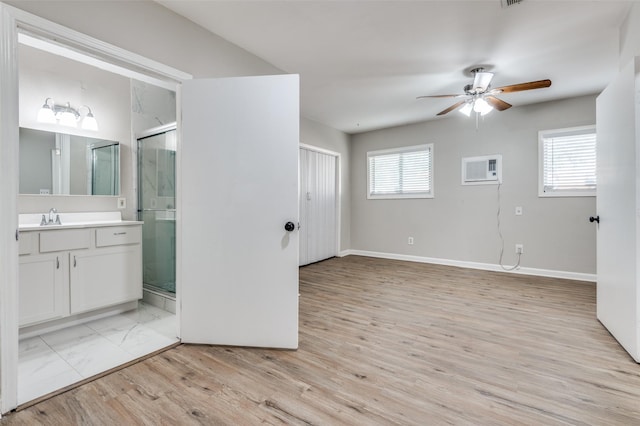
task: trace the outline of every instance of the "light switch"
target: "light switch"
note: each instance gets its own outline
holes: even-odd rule
[[[125,209],[126,207],[126,198],[118,198],[117,203],[118,210],[119,209]]]
[[[523,214],[523,210],[522,206],[516,206],[515,209],[515,215],[521,215]]]

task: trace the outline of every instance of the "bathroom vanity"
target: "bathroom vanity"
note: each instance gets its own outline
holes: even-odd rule
[[[78,319],[91,317],[91,313],[128,302],[136,301],[142,297],[142,221],[121,221],[119,212],[97,213],[60,214],[61,224],[39,225],[40,215],[20,215],[19,254],[19,324],[21,328],[67,318]]]

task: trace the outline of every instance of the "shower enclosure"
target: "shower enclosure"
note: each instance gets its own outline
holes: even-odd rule
[[[146,131],[138,137],[138,219],[144,221],[143,230],[143,282],[146,289],[171,297],[175,297],[176,233],[175,224],[176,206],[175,202],[176,140],[176,125],[174,123]]]

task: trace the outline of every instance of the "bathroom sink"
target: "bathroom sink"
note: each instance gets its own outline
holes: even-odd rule
[[[41,230],[67,228],[106,226],[136,224],[140,224],[140,221],[128,221],[122,220],[121,213],[118,211],[114,212],[92,212],[70,213],[58,213],[61,223],[54,223],[41,225],[43,213],[23,214],[19,214],[19,230]],[[47,214],[43,214],[47,218]]]

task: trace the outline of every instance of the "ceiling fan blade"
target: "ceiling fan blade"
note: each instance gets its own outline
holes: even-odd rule
[[[474,73],[474,80],[472,88],[477,93],[481,93],[486,91],[489,86],[494,74],[489,72],[481,72],[479,71]]]
[[[485,96],[484,99],[494,108],[499,111],[503,111],[513,106],[512,105],[504,101],[493,96]]]
[[[416,97],[416,99],[431,98],[452,98],[465,96],[467,95],[461,94],[447,94],[445,95],[425,95]]]
[[[493,89],[496,93],[509,93],[522,91],[549,87],[553,83],[548,78],[544,80],[534,81],[530,82],[511,85],[500,87]]]
[[[455,104],[444,110],[438,113],[437,116],[443,115],[456,109],[465,103],[465,101],[460,101]]]

